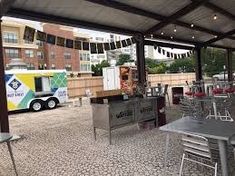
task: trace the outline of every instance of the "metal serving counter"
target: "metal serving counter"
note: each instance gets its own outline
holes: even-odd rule
[[[155,120],[157,125],[158,123],[158,117],[157,119],[158,114],[157,103],[159,98],[165,98],[163,97],[150,97],[146,98],[135,98],[124,101],[121,100],[108,102],[107,104],[95,103],[91,103],[92,107],[92,111],[94,134],[95,140],[96,138],[96,128],[100,129],[107,130],[109,135],[109,142],[111,145],[111,131],[118,128],[128,125],[140,122],[151,120]],[[162,109],[161,107],[161,112],[165,111],[164,110],[164,106]]]

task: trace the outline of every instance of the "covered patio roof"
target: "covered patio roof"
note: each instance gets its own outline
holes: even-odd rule
[[[71,26],[82,27],[104,31],[130,35],[134,35],[138,33],[144,34],[146,38],[153,38],[179,42],[196,45],[202,47],[209,46],[235,50],[235,13],[235,3],[230,0],[156,0],[84,0],[75,1],[73,0],[45,0],[41,1],[37,0],[15,0],[8,11],[5,15],[14,17],[40,21],[57,23]]]

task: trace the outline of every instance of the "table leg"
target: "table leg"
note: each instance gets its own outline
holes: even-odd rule
[[[166,168],[167,156],[169,144],[169,134],[167,134],[166,137],[165,152],[164,161],[164,175],[168,175],[166,173]]]
[[[109,141],[110,146],[112,144],[111,141],[111,129],[109,129],[108,133],[109,133],[108,135]]]
[[[213,108],[216,121],[217,119],[217,111],[216,104],[217,103],[213,102]]]
[[[221,163],[222,169],[222,175],[224,176],[228,176],[228,170],[227,155],[227,142],[222,140],[218,140],[219,150]]]
[[[96,127],[93,127],[93,130],[94,138],[96,141]]]
[[[15,161],[13,155],[12,149],[10,143],[10,141],[7,141],[7,144],[10,155],[13,165],[16,176],[18,176],[18,173],[17,173]]]

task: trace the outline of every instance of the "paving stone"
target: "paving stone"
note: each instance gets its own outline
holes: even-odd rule
[[[157,129],[147,130],[139,130],[136,125],[121,128],[112,132],[113,140],[113,145],[108,145],[107,132],[98,129],[97,141],[94,141],[92,128],[91,107],[86,99],[82,107],[61,107],[54,110],[37,112],[38,113],[27,112],[10,115],[10,127],[12,133],[22,136],[22,139],[12,142],[12,146],[18,171],[20,176],[107,176],[164,176],[164,171],[165,134]],[[181,161],[182,151],[180,143],[180,136],[173,134],[170,137],[170,148],[168,156],[166,172],[170,176],[177,176],[179,169],[179,165]],[[9,157],[6,145],[2,144],[0,148],[1,157],[0,162],[0,176],[14,176],[14,173],[11,161]],[[206,168],[202,170],[194,164],[186,164],[184,168],[184,176],[206,176],[213,175],[213,171]],[[179,117],[179,111],[177,107],[167,108],[167,113],[168,121],[172,121]]]

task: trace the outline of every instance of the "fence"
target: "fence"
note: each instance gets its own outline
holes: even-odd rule
[[[69,98],[79,97],[84,96],[88,94],[93,94],[97,91],[99,91],[103,90],[103,77],[99,76],[97,77],[90,77],[72,78],[68,78],[68,90]],[[152,86],[157,85],[157,83],[166,84],[170,86],[174,86],[185,85],[185,81],[188,81],[190,84],[194,79],[195,81],[195,73],[179,73],[175,74],[152,74],[148,75],[148,81],[150,81]]]

